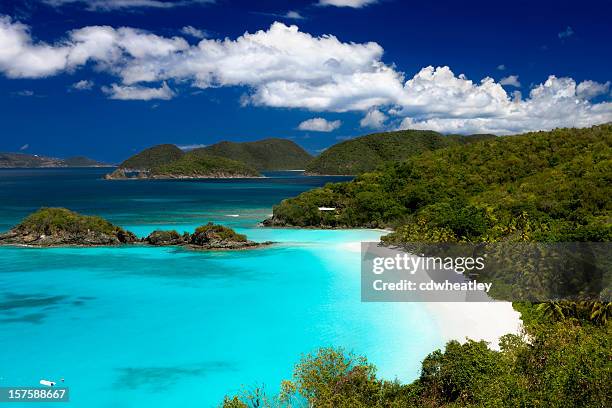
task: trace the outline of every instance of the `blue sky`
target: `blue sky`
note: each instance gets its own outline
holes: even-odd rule
[[[18,151],[62,157],[79,154],[114,163],[145,147],[160,143],[174,143],[181,146],[210,144],[222,140],[255,140],[267,137],[290,138],[312,152],[357,135],[401,128],[432,129],[447,133],[489,132],[503,134],[562,126],[587,126],[612,120],[610,85],[612,66],[612,1],[414,2],[387,0],[322,0],[282,2],[121,0],[32,0],[0,3],[0,151]]]

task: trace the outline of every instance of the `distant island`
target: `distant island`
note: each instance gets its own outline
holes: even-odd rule
[[[106,179],[173,179],[196,178],[240,178],[261,177],[260,171],[277,170],[302,169],[311,158],[309,154],[292,141],[281,139],[265,139],[260,141],[239,143],[229,142],[222,142],[214,145],[185,152],[171,144],[162,144],[144,150],[122,162],[115,171],[107,175]]]
[[[0,168],[46,168],[69,167],[110,167],[110,165],[93,160],[83,156],[78,156],[62,159],[22,153],[0,153]]]
[[[85,247],[110,246],[129,244],[136,244],[158,246],[182,246],[186,248],[197,250],[231,250],[256,248],[272,244],[271,242],[264,242],[260,243],[248,240],[245,235],[236,233],[233,229],[223,226],[210,223],[198,227],[192,235],[186,232],[181,235],[176,231],[156,230],[143,239],[139,239],[131,232],[123,229],[98,216],[92,216],[82,215],[64,208],[42,208],[28,216],[23,221],[7,232],[0,234],[0,245],[10,245],[40,247],[79,246]]]
[[[310,161],[306,167],[306,174],[313,175],[355,175],[374,170],[385,163],[402,161],[421,153],[455,145],[465,144],[497,137],[489,134],[483,134],[467,136],[455,135],[444,135],[434,131],[418,130],[402,130],[389,132],[371,134],[348,140],[334,145],[325,150],[317,157]]]

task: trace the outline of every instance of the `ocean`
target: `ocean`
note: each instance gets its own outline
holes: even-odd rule
[[[419,375],[420,361],[434,349],[442,346],[440,333],[422,303],[361,303],[359,241],[377,241],[382,232],[373,230],[266,229],[257,224],[271,214],[274,203],[325,183],[348,180],[344,177],[308,177],[296,172],[274,172],[261,179],[163,181],[159,180],[105,181],[102,177],[108,169],[0,169],[0,232],[8,229],[41,206],[61,206],[85,214],[100,215],[142,237],[157,228],[190,231],[209,221],[232,227],[255,241],[269,240],[278,243],[270,247],[243,251],[200,252],[171,247],[31,248],[0,247],[0,386],[37,386],[40,379],[64,380],[63,386],[69,387],[71,407],[215,407],[228,395],[262,386],[268,395],[276,394],[281,379],[291,379],[292,368],[304,353],[315,352],[318,347],[335,346],[365,356],[378,367],[378,376],[410,382]]]

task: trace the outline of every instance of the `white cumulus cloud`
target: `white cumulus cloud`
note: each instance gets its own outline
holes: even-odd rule
[[[596,82],[596,81],[587,80],[578,84],[576,89],[576,93],[579,98],[586,99],[592,99],[598,96],[602,95],[607,94],[610,88],[610,81],[603,83]]]
[[[305,17],[301,15],[298,11],[289,11],[283,16],[286,18],[290,19],[301,20],[305,18]]]
[[[181,33],[198,39],[202,39],[208,37],[207,33],[203,30],[196,28],[192,26],[185,26],[181,28]]]
[[[518,75],[510,75],[506,77],[505,77],[500,80],[500,84],[503,85],[518,87],[521,87],[521,85],[518,78],[519,78]]]
[[[447,66],[423,68],[408,79],[395,66],[382,62],[383,48],[375,42],[357,43],[343,41],[332,35],[315,36],[299,30],[297,26],[275,22],[268,29],[244,34],[234,39],[203,39],[193,46],[181,37],[163,37],[146,31],[128,27],[88,26],[70,31],[54,43],[34,41],[28,26],[0,15],[0,73],[10,78],[40,78],[63,73],[71,73],[87,64],[115,78],[114,84],[103,88],[109,97],[117,99],[170,99],[176,94],[168,84],[177,83],[200,90],[214,87],[233,86],[246,87],[242,103],[271,107],[304,109],[320,112],[361,112],[366,115],[362,121],[367,127],[386,122],[391,126],[429,128],[446,132],[487,132],[504,134],[563,126],[585,126],[612,121],[612,105],[607,94],[610,84],[587,81],[578,84],[571,78],[558,78],[552,75],[525,95],[515,91],[508,94],[502,85],[519,85],[518,76],[512,75],[498,82],[489,77],[475,81],[462,74],[457,75]],[[600,95],[603,100],[597,103],[591,100]]]
[[[331,132],[337,129],[341,126],[342,122],[339,120],[329,121],[323,118],[318,117],[302,121],[298,126],[299,130],[309,131],[326,132]]]
[[[94,85],[93,81],[87,80],[80,80],[72,85],[71,88],[77,90],[90,90],[92,89]]]
[[[148,100],[159,99],[166,100],[171,99],[175,94],[165,82],[158,88],[154,88],[139,86],[125,86],[116,84],[112,84],[111,87],[103,87],[103,91],[112,99],[125,100]]]
[[[377,109],[369,110],[366,115],[360,120],[360,127],[367,127],[377,129],[384,127],[384,123],[387,119],[387,117],[384,113]]]

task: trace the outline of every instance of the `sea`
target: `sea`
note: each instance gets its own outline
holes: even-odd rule
[[[273,205],[309,189],[350,178],[305,176],[300,172],[272,172],[259,179],[159,180],[104,180],[105,168],[68,169],[0,169],[0,231],[6,231],[39,207],[64,207],[87,215],[98,215],[143,237],[157,228],[192,232],[197,226],[210,222],[226,225],[256,241],[275,241],[271,247],[239,251],[198,251],[169,247],[26,248],[0,247],[0,387],[33,387],[43,378],[69,389],[69,402],[60,406],[94,408],[217,407],[225,396],[261,388],[270,397],[278,393],[280,380],[291,379],[294,365],[304,356],[322,347],[338,347],[366,358],[377,367],[379,377],[407,382],[419,377],[421,359],[442,345],[440,331],[422,303],[363,303],[360,298],[360,241],[377,241],[384,231],[360,229],[336,230],[263,228],[258,224],[272,214]],[[13,403],[9,406],[58,406],[58,403]]]

